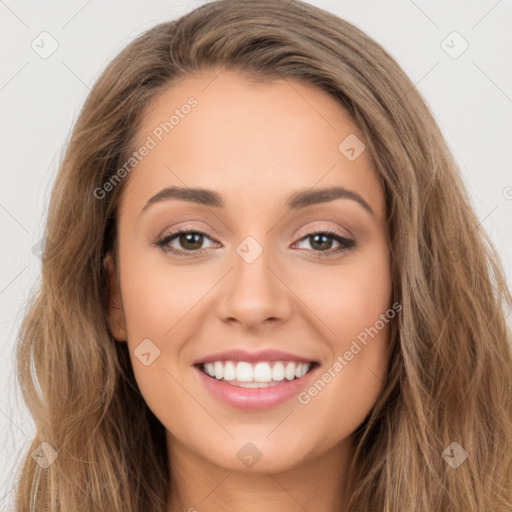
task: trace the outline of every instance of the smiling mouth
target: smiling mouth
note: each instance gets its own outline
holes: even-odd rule
[[[301,378],[320,365],[316,362],[276,361],[268,362],[264,361],[253,363],[242,361],[216,361],[207,363],[201,363],[194,365],[206,375],[214,380],[221,381],[234,386],[248,388],[263,388],[287,383]]]

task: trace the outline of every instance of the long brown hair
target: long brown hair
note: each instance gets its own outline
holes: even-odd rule
[[[370,415],[357,432],[355,453],[350,472],[352,493],[346,512],[415,510],[503,512],[512,510],[512,357],[506,315],[512,301],[498,256],[476,217],[453,158],[428,107],[405,73],[386,51],[358,28],[330,13],[297,0],[219,0],[201,6],[177,20],[161,23],[136,38],[110,63],[94,85],[80,113],[60,165],[49,208],[41,285],[29,308],[19,334],[17,374],[24,398],[35,421],[36,434],[20,468],[16,499],[16,511],[116,511],[129,512],[166,511],[170,481],[164,427],[149,410],[137,388],[125,343],[116,343],[107,328],[108,282],[103,260],[108,251],[115,250],[117,205],[128,175],[100,199],[96,191],[113,178],[135,148],[136,131],[147,108],[160,92],[193,73],[207,68],[236,70],[256,80],[297,79],[312,83],[334,97],[347,110],[368,141],[367,148],[385,194],[392,255],[393,300],[402,304],[402,312],[392,324],[390,360],[386,382]],[[44,441],[59,455],[46,469],[30,456]],[[469,457],[455,469],[442,456],[447,448],[450,457],[464,449]]]

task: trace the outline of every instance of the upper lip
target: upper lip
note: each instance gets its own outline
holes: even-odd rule
[[[250,362],[273,361],[292,361],[308,363],[315,362],[318,362],[314,359],[282,351],[272,350],[265,350],[257,352],[250,352],[240,349],[235,349],[231,350],[210,354],[194,361],[193,365],[213,362],[218,361],[243,361]]]

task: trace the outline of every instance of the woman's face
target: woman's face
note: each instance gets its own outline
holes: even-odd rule
[[[365,139],[339,104],[324,91],[291,79],[256,85],[234,72],[216,70],[189,78],[163,92],[149,110],[138,133],[138,164],[129,174],[118,214],[120,308],[111,310],[110,325],[116,339],[127,341],[135,376],[146,403],[167,430],[169,452],[194,455],[198,460],[235,471],[283,471],[350,445],[351,435],[370,411],[383,384],[388,358],[389,321],[392,317],[390,267],[384,196],[363,144]]]

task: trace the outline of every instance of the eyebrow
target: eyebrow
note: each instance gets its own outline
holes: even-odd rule
[[[295,210],[304,208],[312,205],[329,202],[338,199],[350,199],[356,201],[369,213],[373,216],[374,212],[370,205],[357,193],[343,187],[335,187],[323,188],[319,189],[298,191],[289,196],[285,203],[286,210]],[[150,205],[171,199],[176,199],[195,203],[206,206],[221,208],[225,208],[225,202],[220,194],[211,190],[199,188],[190,188],[173,186],[173,187],[164,188],[149,199],[141,211],[141,215]]]

